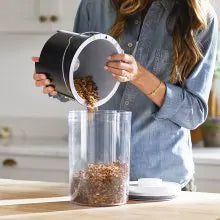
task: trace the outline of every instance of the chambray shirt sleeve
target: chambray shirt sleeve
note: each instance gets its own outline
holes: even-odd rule
[[[75,18],[73,31],[79,33],[88,32],[89,30],[89,1],[87,0],[81,0],[77,13]]]
[[[74,23],[73,31],[79,33],[81,33],[89,31],[89,18],[88,5],[88,1],[86,0],[81,0],[80,4],[78,8]],[[54,95],[53,98],[57,99],[62,102],[67,102],[73,99],[67,97],[62,94],[58,93],[55,97]],[[51,95],[48,96],[52,97]]]
[[[209,95],[211,88],[212,82],[215,66],[217,47],[218,29],[218,25],[217,16],[214,14],[208,25],[207,29],[198,34],[197,41],[201,48],[204,56],[194,69],[194,70],[188,78],[184,87],[180,87],[176,85],[170,83],[166,83],[166,93],[164,102],[161,108],[153,115],[157,119],[166,119],[170,120],[180,126],[190,129],[195,129],[206,120],[208,113],[208,101]]]

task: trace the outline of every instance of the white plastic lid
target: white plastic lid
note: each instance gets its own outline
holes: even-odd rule
[[[170,197],[177,196],[181,191],[181,185],[177,183],[173,182],[162,181],[161,179],[144,178],[137,181],[131,181],[130,184],[129,191],[129,195],[141,197],[163,197],[161,196]]]
[[[138,186],[141,187],[158,187],[162,186],[162,179],[154,178],[140,178],[142,179],[138,179]]]

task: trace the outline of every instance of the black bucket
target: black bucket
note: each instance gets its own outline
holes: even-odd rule
[[[120,83],[113,78],[111,74],[107,72],[104,68],[106,64],[108,56],[122,52],[120,46],[115,39],[108,35],[97,33],[92,33],[90,32],[81,34],[63,31],[59,31],[51,37],[46,43],[41,51],[39,63],[36,63],[36,72],[45,73],[55,87],[58,92],[68,97],[76,100],[82,105],[86,106],[85,100],[80,97],[76,91],[73,81],[75,77],[91,75],[98,88],[98,94],[100,98],[95,107],[97,107],[107,102],[114,94],[119,86]]]

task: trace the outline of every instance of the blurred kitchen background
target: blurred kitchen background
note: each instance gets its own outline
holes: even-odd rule
[[[43,94],[41,89],[35,87],[32,78],[34,71],[34,64],[31,60],[31,56],[39,56],[41,50],[46,40],[56,31],[60,29],[72,31],[75,16],[80,0],[0,0],[0,109],[0,178],[20,179],[29,180],[40,180],[62,182],[68,182],[68,159],[67,116],[69,111],[83,108],[74,102],[64,103],[60,102]],[[220,50],[219,53],[216,68],[215,79],[210,97],[210,109],[209,118],[205,124],[196,130],[192,132],[193,146],[193,152],[196,169],[195,180],[199,191],[216,192],[220,192]],[[219,17],[220,19],[220,4],[219,0],[212,0]]]

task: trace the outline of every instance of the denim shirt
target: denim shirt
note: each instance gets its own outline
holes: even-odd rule
[[[100,109],[105,110],[123,110],[132,111],[131,165],[130,176],[132,181],[141,178],[161,178],[167,181],[173,181],[179,183],[183,186],[191,179],[194,173],[194,166],[192,156],[192,148],[190,130],[194,129],[204,122],[207,117],[208,111],[208,99],[211,87],[215,65],[217,46],[217,32],[218,34],[217,16],[211,7],[210,10],[207,29],[200,32],[197,37],[197,42],[201,48],[204,56],[196,66],[183,87],[170,83],[169,79],[169,75],[171,71],[173,46],[172,38],[167,31],[167,19],[173,5],[173,0],[157,0],[151,6],[144,20],[139,39],[139,42],[135,56],[136,60],[166,83],[166,90],[165,99],[163,105],[159,108],[144,94],[137,88],[130,83],[122,83],[116,93],[109,102],[103,105]],[[82,0],[75,20],[74,31],[80,33],[90,31],[96,31],[108,34],[116,18],[116,12],[114,4],[111,0]],[[118,42],[127,54],[132,54],[139,32],[141,21],[141,14],[131,15],[127,22],[124,33]]]

